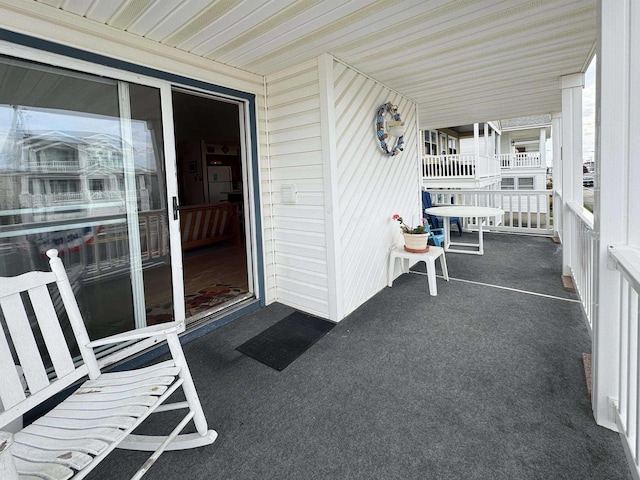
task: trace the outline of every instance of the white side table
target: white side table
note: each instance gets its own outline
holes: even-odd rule
[[[424,253],[412,253],[405,251],[403,247],[395,247],[390,251],[388,269],[388,286],[391,287],[393,282],[393,276],[397,259],[401,259],[402,263],[402,269],[403,273],[409,273],[409,260],[418,261],[424,261],[426,266],[428,278],[429,292],[431,296],[437,296],[437,291],[435,265],[435,260],[440,257],[440,264],[444,279],[449,282],[449,278],[444,250],[442,247],[430,246],[429,251]]]

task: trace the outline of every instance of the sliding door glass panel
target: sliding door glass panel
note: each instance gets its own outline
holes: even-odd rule
[[[91,338],[97,338],[146,325],[147,309],[145,299],[146,269],[155,270],[154,288],[170,290],[169,256],[162,148],[163,143],[158,89],[136,85],[41,65],[0,58],[0,276],[13,276],[33,269],[48,270],[46,251],[51,248],[58,249],[79,302]],[[166,320],[159,317],[153,323]]]
[[[172,321],[174,317],[173,310],[167,198],[165,183],[165,162],[161,102],[159,89],[129,83],[132,145],[134,157],[136,200],[138,204],[137,220],[139,225],[139,246],[141,254],[139,261],[142,268],[142,278],[144,289],[144,298],[138,298],[138,302],[144,299],[144,324],[150,325]]]

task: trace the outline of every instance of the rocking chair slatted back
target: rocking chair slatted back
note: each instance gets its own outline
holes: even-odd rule
[[[57,278],[53,272],[29,272],[17,277],[9,278],[0,278],[0,307],[5,320],[9,339],[0,328],[0,363],[2,367],[0,374],[3,387],[0,391],[0,399],[6,411],[26,398],[25,388],[20,379],[20,373],[15,364],[20,364],[30,395],[34,395],[50,386],[54,382],[76,371],[74,363],[48,289],[48,284],[56,284]],[[33,311],[55,374],[50,380],[48,375],[27,311],[29,304]],[[10,345],[12,345],[16,358],[13,358]],[[20,292],[27,292],[28,298]],[[58,391],[57,385],[53,388]]]

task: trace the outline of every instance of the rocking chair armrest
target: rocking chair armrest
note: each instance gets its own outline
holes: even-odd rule
[[[146,327],[117,334],[92,341],[87,344],[87,347],[92,348],[117,343],[134,340],[138,340],[158,336],[165,336],[173,333],[177,334],[184,330],[184,322],[180,321],[173,321],[175,322],[170,322]]]
[[[440,235],[444,234],[444,229],[442,228],[432,228],[431,231],[433,234],[437,234]]]

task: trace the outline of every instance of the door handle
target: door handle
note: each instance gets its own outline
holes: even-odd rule
[[[172,197],[173,207],[173,218],[174,220],[178,220],[178,198],[175,196]]]

